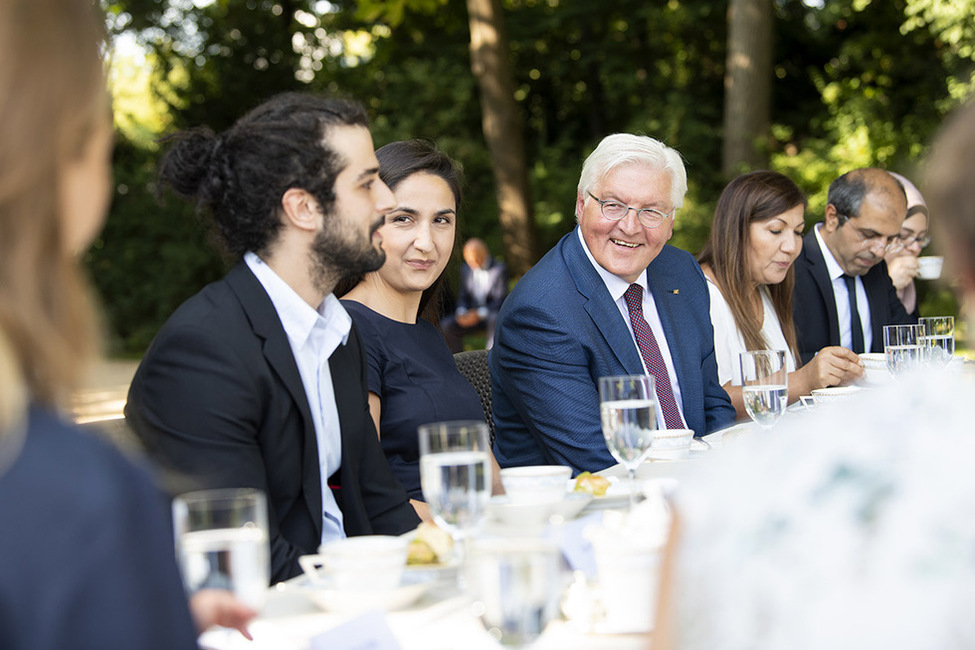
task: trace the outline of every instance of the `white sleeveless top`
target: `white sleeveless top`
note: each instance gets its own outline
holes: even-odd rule
[[[723,386],[729,381],[735,386],[739,386],[742,382],[739,358],[741,352],[747,351],[742,333],[737,327],[732,313],[719,288],[708,278],[707,284],[710,295],[710,313],[714,331],[714,343],[719,383]],[[776,350],[785,350],[787,371],[791,373],[796,370],[796,362],[785,338],[767,288],[763,285],[759,289],[762,300],[764,314],[761,334],[766,342],[767,349]]]

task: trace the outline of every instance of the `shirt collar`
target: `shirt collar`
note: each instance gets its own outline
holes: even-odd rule
[[[618,302],[629,287],[631,283],[608,271],[597,263],[590,251],[581,232],[581,227],[577,226],[576,230],[583,249],[587,257],[600,277],[603,281],[614,302]],[[641,286],[646,293],[648,289],[646,272],[642,272],[639,276],[633,283]]]
[[[823,224],[819,223],[814,228],[814,232],[824,258],[827,268],[830,280],[832,281],[842,277],[845,273],[826,244],[821,235],[820,230]]]
[[[247,252],[244,257],[245,262],[267,292],[273,304],[287,336],[294,346],[299,348],[309,343],[318,349],[326,338],[330,338],[346,345],[351,328],[351,318],[334,294],[329,294],[317,308],[313,308],[305,301],[255,253]],[[319,335],[312,336],[317,331]]]

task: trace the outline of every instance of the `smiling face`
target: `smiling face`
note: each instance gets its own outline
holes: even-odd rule
[[[667,217],[657,228],[647,228],[640,223],[635,210],[630,210],[624,218],[618,221],[612,221],[602,216],[600,204],[581,192],[577,197],[576,212],[582,234],[591,253],[598,264],[608,271],[630,283],[634,282],[658,254],[673,233],[673,216]],[[590,192],[603,201],[614,200],[633,208],[652,208],[668,214],[674,209],[671,199],[672,179],[667,171],[655,169],[644,163],[626,163],[613,169],[595,183]]]
[[[780,283],[784,280],[789,269],[801,251],[804,222],[804,206],[800,204],[770,219],[752,222],[749,226],[747,253],[747,261],[750,279],[756,285],[771,285]]]
[[[402,293],[421,293],[432,285],[444,270],[450,258],[454,242],[457,218],[455,197],[448,184],[439,176],[426,173],[416,173],[402,180],[395,188],[396,207],[386,214],[381,232],[386,261],[378,273],[380,280],[395,291]]]

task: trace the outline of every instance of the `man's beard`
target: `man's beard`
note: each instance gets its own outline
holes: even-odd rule
[[[368,240],[364,240],[360,237],[356,237],[356,241],[349,241],[336,231],[336,218],[326,218],[324,227],[315,238],[311,250],[313,279],[317,288],[327,295],[342,278],[361,275],[377,270],[384,264],[386,257],[385,250],[372,246],[372,235],[385,221],[381,216],[370,228]]]

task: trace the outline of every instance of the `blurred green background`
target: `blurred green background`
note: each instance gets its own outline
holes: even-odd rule
[[[408,137],[430,137],[464,166],[466,187],[459,237],[482,236],[497,256],[511,258],[501,226],[491,157],[482,127],[483,99],[471,63],[471,13],[475,0],[362,0],[358,2],[298,0],[103,0],[114,44],[110,72],[117,130],[115,161],[116,195],[106,227],[86,260],[108,315],[113,355],[140,356],[163,321],[184,299],[223,274],[227,263],[210,243],[208,221],[176,198],[157,199],[154,179],[159,137],[180,128],[205,124],[219,131],[275,92],[305,89],[359,98],[370,110],[376,146]],[[729,44],[729,2],[698,0],[592,2],[588,0],[493,0],[503,24],[519,126],[501,135],[523,146],[529,186],[526,199],[536,258],[573,227],[575,190],[582,161],[603,136],[620,130],[651,135],[678,149],[686,160],[689,182],[688,198],[677,216],[673,245],[697,253],[706,238],[714,205],[730,174],[722,170],[726,63]],[[771,64],[755,73],[771,81],[767,134],[755,142],[759,161],[792,177],[810,196],[807,225],[820,220],[829,181],[852,168],[876,165],[918,179],[928,143],[946,114],[970,93],[975,58],[975,0],[769,0],[771,27],[753,38],[771,40]],[[947,286],[919,282],[922,314],[955,314],[958,308]]]

